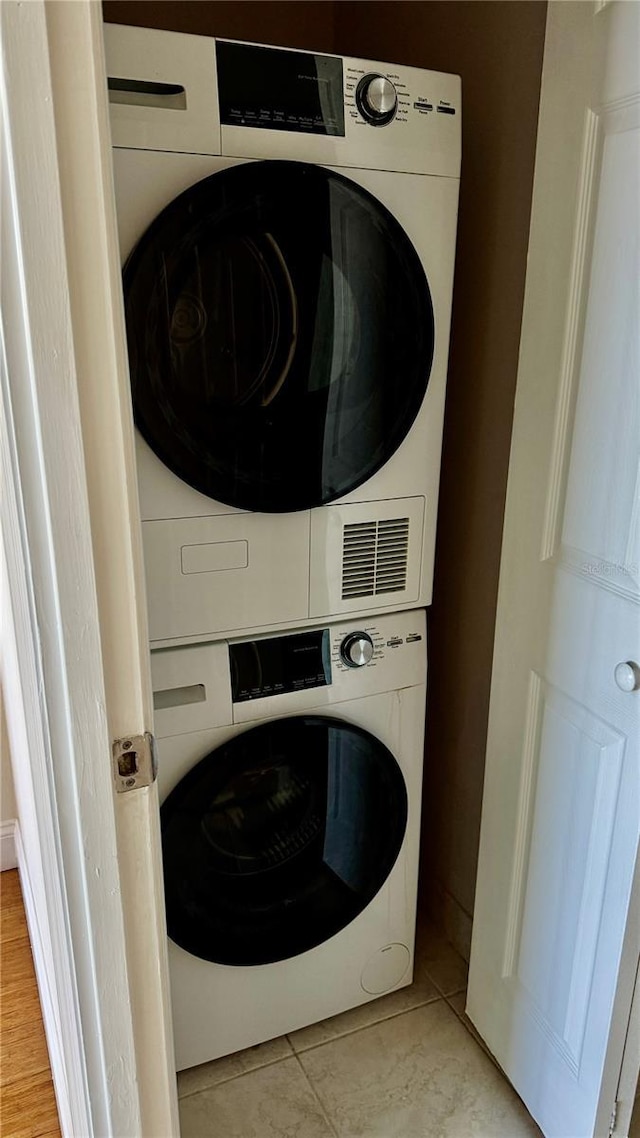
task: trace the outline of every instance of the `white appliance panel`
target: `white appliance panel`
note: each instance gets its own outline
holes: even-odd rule
[[[114,93],[110,92],[110,114],[113,145],[133,147],[145,150],[171,150],[179,152],[215,154],[220,153],[220,122],[218,110],[217,76],[215,42],[206,37],[128,26],[105,24],[104,33],[108,75],[110,79],[175,85],[184,88],[184,106],[176,106],[173,97],[158,94],[155,105],[134,93],[133,98],[137,100],[128,104],[114,101]]]
[[[113,76],[185,85],[187,105],[207,128],[190,154],[177,125],[189,111],[168,107],[113,104],[115,178],[121,248],[124,259],[158,213],[185,189],[209,175],[251,160],[282,158],[320,163],[371,193],[400,223],[419,257],[429,283],[435,318],[435,347],[428,388],[415,421],[395,453],[360,486],[329,504],[287,515],[249,513],[201,494],[167,468],[136,431],[140,500],[145,536],[151,638],[154,646],[184,643],[225,635],[312,623],[319,616],[405,608],[431,603],[436,522],[454,260],[460,150],[460,102],[458,77],[358,60],[344,60],[345,138],[225,125],[220,136],[217,90],[196,96],[201,72],[215,57],[214,41],[181,35],[172,54],[173,33],[106,26],[108,71]],[[410,517],[409,549],[403,588],[358,595],[343,589],[343,548],[346,544],[347,505],[361,518],[379,527],[397,508]],[[396,119],[383,129],[370,128],[354,107],[354,85],[366,70],[388,75],[398,88],[400,103]],[[203,535],[190,538],[189,545],[224,545],[233,527],[247,543],[247,561],[185,575],[180,529],[186,518],[201,526]],[[190,70],[187,47],[195,40],[197,64]],[[439,104],[456,113],[437,113]]]
[[[326,711],[363,728],[383,741],[396,756],[404,776],[410,804],[406,836],[394,868],[378,895],[352,923],[329,940],[302,955],[272,964],[237,968],[202,961],[169,941],[169,955],[175,1048],[178,1071],[308,1025],[369,1001],[373,995],[363,987],[362,976],[371,959],[390,944],[401,943],[407,947],[410,965],[388,992],[412,983],[416,907],[423,744],[424,688],[417,687],[333,705]],[[203,754],[229,740],[243,728],[229,727],[172,738],[168,762],[166,741],[160,747],[160,770],[170,768],[168,779],[177,781]],[[169,787],[161,774],[161,791],[168,792]]]
[[[244,126],[220,125],[217,90],[215,41],[208,38],[119,25],[105,24],[105,42],[108,76],[174,84],[184,86],[186,107],[182,111],[159,100],[156,106],[111,104],[113,146],[137,149],[152,149],[253,158],[266,158],[317,162],[338,167],[383,169],[458,178],[460,173],[461,79],[455,75],[345,56],[342,61],[345,110],[345,133],[343,137],[259,129]],[[354,90],[362,77],[372,72],[390,79],[398,92],[398,114],[386,127],[373,130],[357,111]],[[296,49],[276,48],[283,53]]]
[[[294,622],[303,619],[309,611],[309,513],[268,515],[237,512],[216,517],[192,517],[142,522],[142,529],[146,570],[150,637],[153,642],[183,639],[235,629],[253,627],[262,622],[267,611],[274,623]]]
[[[348,926],[322,944],[295,957],[272,964],[237,968],[200,960],[171,942],[169,948],[175,1041],[178,1070],[302,1027],[368,1001],[372,996],[403,987],[412,981],[423,755],[426,678],[425,614],[421,611],[372,618],[362,624],[330,624],[332,679],[330,686],[233,704],[228,684],[217,683],[228,662],[228,642],[152,652],[154,691],[185,690],[203,684],[207,696],[199,703],[156,710],[156,731],[159,742],[159,788],[162,801],[199,760],[237,735],[260,723],[298,714],[330,715],[364,729],[390,749],[403,773],[408,797],[408,821],[400,853],[386,882],[368,906]],[[350,669],[340,661],[339,648],[347,633],[368,630],[376,648],[370,664]],[[197,730],[186,731],[189,708],[197,708]]]

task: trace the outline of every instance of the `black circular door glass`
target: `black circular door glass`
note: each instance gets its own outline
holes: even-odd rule
[[[402,773],[390,750],[366,731],[335,718],[304,716],[261,724],[238,736],[203,758],[172,791],[160,809],[168,935],[185,950],[202,959],[230,965],[254,965],[288,959],[325,941],[345,927],[369,904],[389,875],[403,842],[407,819],[407,795]]]
[[[209,176],[178,196],[153,222],[131,254],[124,268],[125,301],[135,420],[142,434],[164,464],[191,486],[216,500],[244,509],[275,512],[315,507],[350,492],[380,468],[404,440],[420,408],[429,380],[434,348],[434,321],[431,295],[420,260],[401,225],[370,193],[339,174],[303,162],[246,162]]]

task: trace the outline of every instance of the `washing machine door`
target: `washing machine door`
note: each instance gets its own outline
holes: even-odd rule
[[[199,958],[229,965],[255,965],[287,959],[324,942],[354,920],[381,888],[396,861],[404,836],[407,819],[407,797],[403,774],[389,750],[368,732],[335,718],[305,716],[269,722],[250,729],[204,757],[173,790],[162,806],[161,817],[168,934],[177,944]]]
[[[408,236],[389,211],[370,193],[339,174],[304,162],[244,162],[208,177],[181,194],[154,221],[131,254],[123,272],[135,420],[140,431],[164,464],[191,486],[218,501],[249,510],[280,512],[318,506],[347,493],[367,480],[396,451],[414,421],[427,389],[434,351],[434,312],[425,272]]]

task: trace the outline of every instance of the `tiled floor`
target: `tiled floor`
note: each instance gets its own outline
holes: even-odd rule
[[[516,1095],[474,1035],[464,1016],[465,962],[431,929],[419,932],[415,983],[410,987],[290,1035],[181,1073],[178,1079],[182,1138],[383,1138],[539,1138],[540,1132]]]

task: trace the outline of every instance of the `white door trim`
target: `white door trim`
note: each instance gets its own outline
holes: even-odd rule
[[[4,620],[16,628],[3,663],[23,854],[33,895],[32,936],[44,946],[39,963],[41,990],[52,994],[43,1008],[64,1135],[170,1138],[179,1132],[170,1024],[156,787],[115,796],[111,768],[111,738],[141,731],[151,723],[146,632],[138,617],[144,606],[122,302],[115,227],[100,4],[93,0],[72,4],[19,3],[9,0],[0,5],[2,31],[3,219],[2,302],[6,365],[3,385],[5,485],[3,520],[7,573]]]
[[[628,1133],[640,1071],[640,857],[636,862],[627,923],[614,1002],[610,1033],[604,1068],[601,1093],[596,1118],[596,1135],[608,1135],[611,1118],[610,1102],[616,1102],[616,1125],[614,1133],[623,1135]]]
[[[95,1134],[83,1047],[83,1035],[62,868],[55,791],[52,785],[51,743],[41,665],[33,591],[24,553],[24,520],[19,506],[19,480],[15,466],[15,450],[10,441],[12,424],[4,354],[2,361],[1,471],[3,488],[0,596],[2,600],[2,680],[17,799],[25,830],[25,843],[19,842],[20,874],[32,946],[62,1134]],[[3,277],[7,274],[7,245],[3,241]]]

